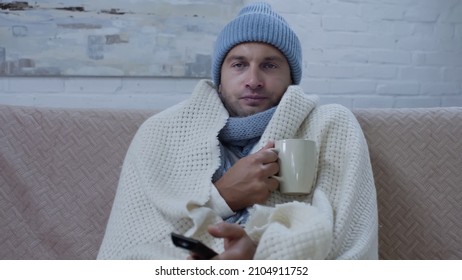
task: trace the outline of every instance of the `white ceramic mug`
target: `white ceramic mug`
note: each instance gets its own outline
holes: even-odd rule
[[[316,144],[314,141],[306,139],[284,139],[282,140],[275,141],[275,149],[278,154],[279,173],[275,177],[280,183],[279,189],[282,194],[309,194],[313,187],[316,175],[317,158],[316,153]]]

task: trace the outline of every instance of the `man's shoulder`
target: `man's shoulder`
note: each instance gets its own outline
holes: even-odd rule
[[[349,123],[356,122],[355,117],[351,110],[343,105],[339,104],[322,104],[315,107],[312,111],[309,118],[309,122],[313,122],[313,121],[317,122],[326,123],[337,123],[337,124],[341,123],[345,124]]]
[[[319,113],[335,115],[348,115],[352,114],[351,110],[344,106],[344,105],[333,103],[329,104],[323,104],[316,106],[314,110],[313,109],[313,113]]]
[[[169,122],[167,121],[170,119],[174,119],[176,115],[180,112],[181,108],[183,107],[184,101],[177,104],[158,112],[153,115],[149,117],[143,122],[139,128],[139,132],[144,131],[142,130],[152,129],[160,125],[164,125]]]
[[[148,120],[152,120],[169,118],[175,116],[181,109],[186,101],[186,100],[167,108],[166,108],[151,116]]]

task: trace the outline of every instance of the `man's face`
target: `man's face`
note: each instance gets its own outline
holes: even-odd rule
[[[264,111],[278,104],[283,95],[291,83],[290,67],[284,55],[277,49],[269,45],[261,43],[243,43],[232,48],[225,58],[221,70],[221,83],[219,87],[220,96],[231,117],[243,117]]]

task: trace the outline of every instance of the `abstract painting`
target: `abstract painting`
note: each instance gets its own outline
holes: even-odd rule
[[[0,1],[0,76],[145,76],[176,77],[210,77],[211,56],[216,35],[227,22],[234,17],[243,4],[243,0],[239,1],[217,1],[209,0],[195,1],[173,0],[169,1],[143,0],[104,0],[100,1],[86,0],[72,0],[46,1],[31,2]]]

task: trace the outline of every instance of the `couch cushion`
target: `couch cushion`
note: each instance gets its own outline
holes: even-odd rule
[[[121,165],[130,141],[141,122],[154,113],[138,111],[50,109],[27,107],[0,106],[0,259],[94,259],[102,239],[118,180]]]
[[[378,196],[379,218],[379,250],[381,259],[462,259],[462,108],[436,108],[434,109],[376,109],[358,110],[354,112],[363,129],[366,138],[368,142]]]

